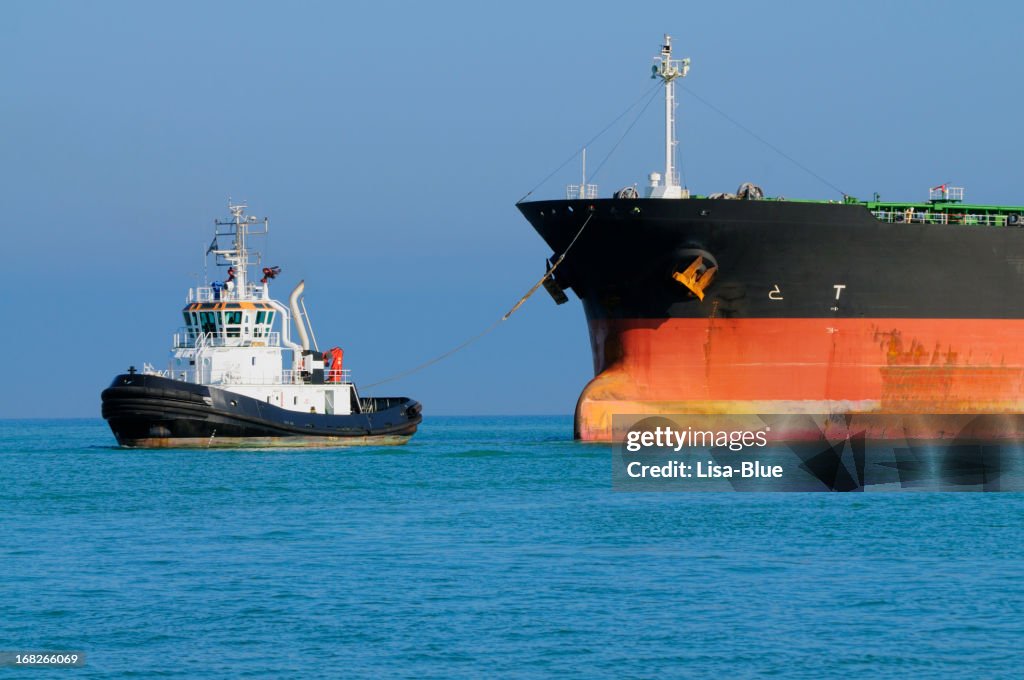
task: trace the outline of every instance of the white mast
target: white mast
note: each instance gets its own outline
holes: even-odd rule
[[[586,167],[586,160],[587,150],[584,146],[582,150],[582,168],[581,185],[572,184],[567,186],[566,191],[566,196],[567,200],[596,198],[598,186],[594,184],[587,184]]]
[[[675,156],[677,142],[675,132],[675,80],[687,76],[691,59],[673,60],[671,56],[671,37],[666,33],[660,55],[654,59],[658,62],[652,68],[652,78],[661,78],[665,86],[665,171],[663,182],[656,172],[650,175],[651,184],[648,191],[648,196],[658,198],[686,198],[689,194],[680,187],[678,175],[675,165]]]
[[[584,147],[582,151],[582,169],[581,186],[586,187],[586,147]]]
[[[221,258],[234,270],[234,294],[230,296],[239,299],[248,299],[249,295],[248,266],[253,263],[247,244],[247,238],[250,234],[249,227],[259,221],[257,217],[243,215],[248,205],[242,204],[234,204],[229,200],[229,210],[232,216],[230,220],[214,220],[218,228],[215,233],[214,246],[209,250]],[[219,241],[220,236],[232,236],[232,243],[230,248],[221,248]],[[266,234],[268,230],[268,220],[264,218],[262,231],[250,232],[257,234]],[[219,227],[228,227],[223,232]]]

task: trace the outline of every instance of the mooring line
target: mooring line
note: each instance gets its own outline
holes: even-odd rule
[[[636,124],[643,116],[647,109],[654,100],[659,92],[655,88],[650,97],[639,112],[632,122],[627,128],[605,156],[591,175],[591,178],[596,180],[601,170],[620,145],[629,134]]]
[[[695,92],[690,87],[682,86],[684,91],[740,129],[784,158],[800,169],[835,191],[845,198],[848,194],[835,184],[814,171],[756,133]]]
[[[615,118],[600,131],[581,146],[568,158],[517,201],[517,204],[523,202],[535,191],[542,186],[570,162],[579,156],[582,151],[606,133],[612,127],[630,112],[654,90],[660,86],[660,82],[648,89]]]
[[[563,252],[540,279],[521,297],[509,311],[481,332],[464,341],[455,347],[414,367],[362,387],[367,389],[397,380],[419,372],[449,357],[467,347],[493,331],[502,323],[510,318],[543,284],[546,280],[550,278],[583,233],[594,213],[591,212]]]

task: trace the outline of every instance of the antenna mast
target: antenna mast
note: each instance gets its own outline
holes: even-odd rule
[[[658,178],[652,176],[651,197],[674,198],[688,197],[688,192],[683,192],[680,186],[675,160],[677,141],[675,131],[675,80],[686,76],[689,70],[690,59],[672,60],[671,36],[666,33],[660,55],[655,57],[656,63],[652,68],[652,78],[661,78],[665,86],[665,175],[660,185],[656,183]]]
[[[254,231],[249,230],[261,220],[254,216],[246,216],[244,213],[248,206],[244,204],[235,204],[230,201],[228,207],[232,216],[230,220],[214,220],[217,228],[213,245],[208,252],[212,252],[233,268],[235,291],[235,295],[240,299],[245,299],[249,292],[248,270],[250,265],[254,263],[247,243],[249,235],[258,234],[266,234],[268,230],[268,219],[263,220],[262,230]],[[218,240],[223,236],[232,238],[231,248],[222,248]]]

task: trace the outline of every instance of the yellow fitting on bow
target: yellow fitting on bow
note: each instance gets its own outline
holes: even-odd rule
[[[685,286],[701,300],[704,300],[704,291],[711,282],[717,270],[717,266],[713,266],[707,269],[702,273],[698,275],[698,271],[703,264],[703,256],[698,256],[685,270],[673,273],[672,278],[681,283]]]

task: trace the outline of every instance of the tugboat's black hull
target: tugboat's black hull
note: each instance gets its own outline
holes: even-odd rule
[[[407,398],[363,399],[368,412],[346,415],[334,415],[289,411],[246,396],[216,388],[149,375],[121,373],[102,394],[102,414],[120,445],[133,448],[215,448],[282,447],[330,447],[360,445],[403,445],[415,432],[422,419],[420,403]]]

